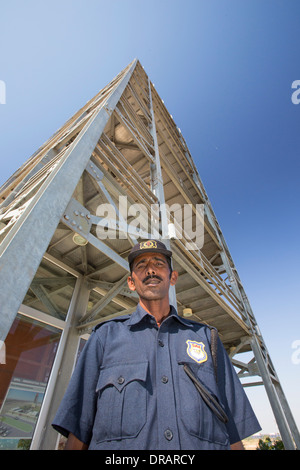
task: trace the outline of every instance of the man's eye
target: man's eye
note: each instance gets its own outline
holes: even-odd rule
[[[145,264],[144,262],[139,262],[141,263],[138,263],[136,267],[138,268],[142,268]]]

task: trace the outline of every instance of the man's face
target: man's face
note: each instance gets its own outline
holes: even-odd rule
[[[133,261],[132,272],[128,279],[128,285],[131,291],[135,291],[136,290],[140,298],[147,300],[161,300],[167,297],[169,293],[169,289],[170,285],[175,285],[178,275],[177,271],[171,271],[167,259],[164,254],[156,253],[148,253],[150,252],[140,255]]]

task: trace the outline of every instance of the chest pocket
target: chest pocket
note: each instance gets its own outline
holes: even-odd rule
[[[137,362],[139,363],[116,364],[107,367],[101,368],[96,391],[98,394],[98,406],[94,428],[96,441],[100,442],[128,438],[133,438],[137,436],[145,424],[147,416],[147,397],[146,382],[148,367],[148,362]]]
[[[181,415],[181,419],[188,432],[192,435],[204,440],[226,446],[228,445],[228,435],[226,426],[216,415],[204,401],[193,382],[184,371],[182,363],[179,363],[179,386],[182,399],[180,403]],[[208,367],[188,365],[193,368],[193,374],[215,400],[220,403],[217,386],[213,369]]]

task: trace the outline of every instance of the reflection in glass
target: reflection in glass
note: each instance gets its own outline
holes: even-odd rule
[[[61,334],[60,330],[31,319],[18,315],[15,320],[5,341],[6,351],[6,364],[0,364],[0,449],[29,449],[31,441],[39,414]]]

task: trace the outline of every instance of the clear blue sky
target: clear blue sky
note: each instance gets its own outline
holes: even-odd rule
[[[28,158],[72,115],[136,57],[140,60],[185,138],[212,203],[296,420],[300,428],[300,365],[292,362],[292,343],[300,338],[299,268],[300,264],[299,247],[300,106],[292,103],[292,82],[300,79],[299,33],[300,29],[300,2],[296,0],[109,0],[77,0],[25,1],[11,0],[1,4],[0,43],[1,47],[0,78],[6,85],[6,104],[0,104],[0,125],[1,185]],[[262,387],[248,392],[264,431],[273,432],[277,429]]]

